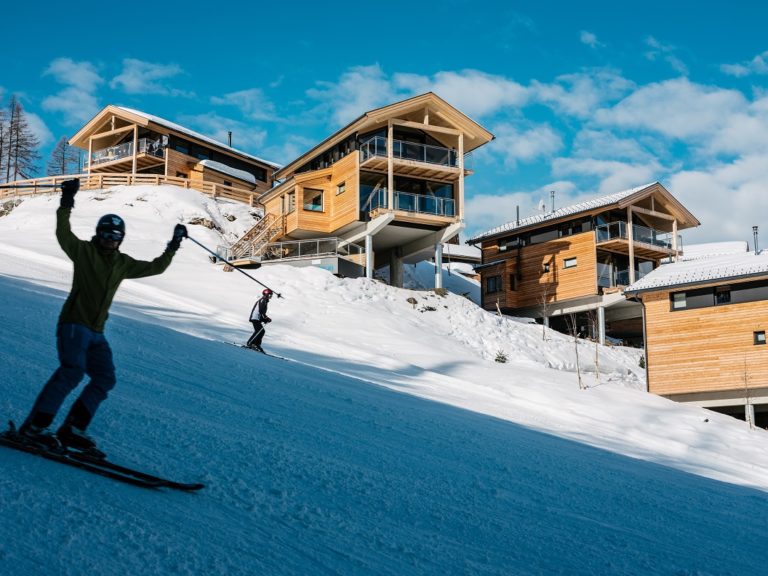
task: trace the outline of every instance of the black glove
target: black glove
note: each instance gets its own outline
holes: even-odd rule
[[[270,317],[269,319],[268,317],[264,319],[265,324],[266,323],[270,323],[272,321]]]
[[[186,227],[182,224],[177,224],[174,229],[173,236],[171,240],[167,245],[167,250],[174,252],[178,250],[181,244],[182,239],[187,237],[187,231]]]
[[[79,178],[63,181],[60,186],[62,191],[60,203],[60,207],[65,208],[74,208],[74,195],[78,192],[80,184]]]

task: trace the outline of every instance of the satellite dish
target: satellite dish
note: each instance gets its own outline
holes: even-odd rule
[[[546,204],[544,200],[545,199],[541,199],[538,205],[538,210],[541,212],[545,212],[546,210]]]

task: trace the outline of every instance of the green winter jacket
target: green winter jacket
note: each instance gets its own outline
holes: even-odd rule
[[[56,235],[61,247],[74,264],[74,273],[71,291],[62,309],[59,319],[59,324],[72,323],[84,325],[96,332],[103,332],[108,315],[108,311],[118,287],[123,279],[145,277],[159,274],[166,270],[170,264],[174,255],[173,251],[167,250],[160,256],[150,262],[136,260],[118,250],[106,251],[99,247],[95,238],[90,241],[79,240],[71,230],[70,219],[71,208],[58,208]]]

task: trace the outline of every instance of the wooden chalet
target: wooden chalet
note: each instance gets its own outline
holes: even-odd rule
[[[642,335],[641,311],[639,305],[625,299],[620,290],[653,270],[662,260],[677,257],[682,251],[677,231],[699,225],[698,220],[658,182],[513,221],[471,238],[468,242],[482,248],[482,262],[476,269],[481,273],[482,307],[488,310],[497,310],[510,315],[536,318],[558,330],[565,331],[572,314],[582,335],[592,335],[604,343],[606,335],[621,340],[640,343]]]
[[[473,173],[468,165],[472,151],[493,139],[492,134],[433,93],[428,93],[367,112],[276,172],[275,186],[259,197],[266,210],[265,220],[228,252],[233,259],[257,259],[262,262],[281,260],[316,260],[326,267],[323,256],[330,257],[327,267],[337,273],[372,277],[374,269],[389,265],[391,284],[402,285],[403,263],[434,257],[438,263],[442,263],[442,246],[464,228],[464,178]],[[437,273],[434,284],[440,288],[441,278]],[[345,271],[333,267],[347,264]],[[349,268],[350,261],[357,269]]]
[[[625,295],[638,301],[643,305],[648,391],[682,402],[689,402],[751,421],[762,428],[768,426],[768,346],[765,341],[768,330],[768,250],[748,252],[745,242],[741,251],[721,254],[712,247],[710,254],[664,265],[626,288]]]
[[[262,193],[270,188],[277,165],[233,148],[174,123],[136,110],[112,105],[108,105],[75,134],[69,141],[70,145],[88,151],[84,169],[87,175],[128,173],[138,175],[158,175],[189,180],[194,188],[196,183],[215,183],[223,186]]]

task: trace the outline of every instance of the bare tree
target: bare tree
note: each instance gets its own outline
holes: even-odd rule
[[[579,388],[583,390],[586,386],[583,381],[580,370],[579,348],[578,343],[579,339],[577,319],[575,313],[571,313],[565,316],[566,323],[569,331],[573,337],[575,348],[576,369],[578,380]]]
[[[597,382],[599,385],[600,379],[599,360],[600,336],[599,318],[596,310],[590,310],[587,312],[588,320],[590,325],[595,346],[595,373]]]
[[[38,152],[39,140],[31,130],[28,123],[22,106],[16,97],[12,95],[10,103],[10,117],[8,125],[9,130],[6,171],[6,181],[30,178],[37,168],[35,163],[41,158]]]
[[[77,149],[72,148],[69,144],[66,136],[62,136],[57,143],[53,151],[50,159],[47,165],[47,176],[72,174],[77,173],[79,169],[79,157]]]
[[[749,378],[747,366],[747,356],[745,353],[744,358],[744,370],[743,374],[745,402],[745,419],[751,430],[754,429],[755,425],[753,415],[753,408],[751,402],[750,391],[748,379]]]
[[[550,308],[550,296],[552,285],[549,283],[542,283],[540,286],[538,301],[542,316],[542,337],[543,341],[547,340],[546,333],[547,335],[547,319],[549,318]]]

